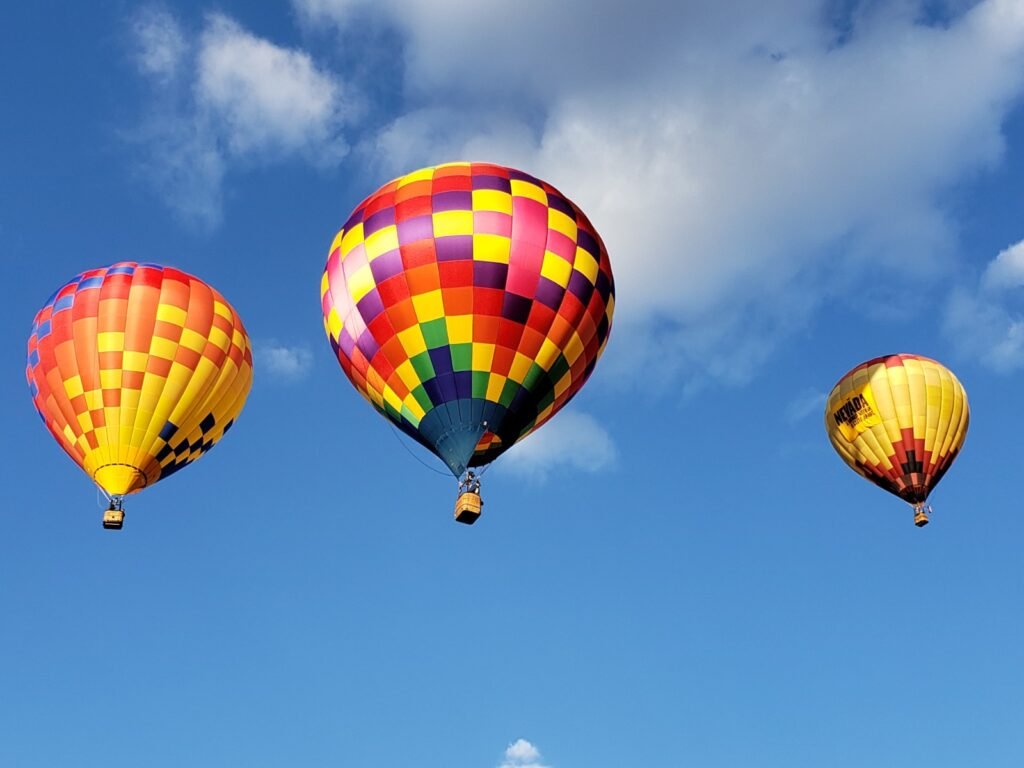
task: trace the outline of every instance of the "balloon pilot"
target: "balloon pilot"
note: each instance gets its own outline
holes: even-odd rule
[[[103,519],[103,528],[110,530],[122,530],[124,518],[123,503],[123,495],[115,494],[110,497],[110,507],[104,512]]]
[[[469,525],[474,524],[481,514],[483,503],[480,497],[480,477],[470,469],[459,481],[459,495],[455,505],[455,521]]]
[[[918,527],[923,527],[929,524],[929,516],[932,511],[932,507],[924,502],[919,502],[914,505],[914,524]]]

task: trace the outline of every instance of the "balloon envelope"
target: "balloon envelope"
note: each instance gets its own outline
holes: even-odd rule
[[[77,464],[111,496],[134,493],[180,469],[206,453],[233,424],[243,406],[252,382],[251,344],[238,315],[224,297],[201,280],[178,270],[154,264],[124,262],[82,273],[57,290],[36,315],[28,345],[27,377],[35,408],[52,435]]]
[[[850,467],[873,483],[912,504],[923,503],[954,461],[964,442],[969,422],[969,408],[965,390],[953,373],[935,360],[911,354],[894,354],[873,359],[855,367],[837,383],[828,397],[825,414],[825,426],[833,447]]]
[[[357,206],[332,243],[320,290],[325,329],[340,363],[353,385],[377,410],[441,458],[455,474],[488,463],[549,419],[577,393],[593,370],[609,336],[614,308],[614,284],[606,248],[585,215],[554,187],[527,174],[506,167],[477,163],[455,163],[419,170],[388,183]]]

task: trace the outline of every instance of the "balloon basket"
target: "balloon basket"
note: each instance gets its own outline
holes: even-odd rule
[[[115,494],[110,501],[110,507],[104,512],[103,519],[103,528],[109,530],[122,530],[124,518],[123,503],[123,497]]]
[[[123,510],[111,508],[105,511],[103,517],[103,528],[109,530],[121,530],[123,526],[124,516]]]
[[[914,525],[920,528],[929,524],[929,515],[932,509],[928,506],[918,505],[914,507]]]
[[[457,522],[469,525],[474,524],[481,514],[483,503],[478,493],[467,492],[460,495],[456,502],[454,515]]]

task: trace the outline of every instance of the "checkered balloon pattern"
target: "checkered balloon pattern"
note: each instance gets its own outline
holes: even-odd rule
[[[584,214],[552,186],[518,170],[483,163],[454,163],[419,170],[386,184],[357,207],[333,241],[322,279],[321,294],[325,328],[338,360],[353,385],[377,410],[441,458],[455,475],[488,463],[549,419],[577,393],[591,374],[610,334],[614,305],[614,284],[606,247]]]
[[[953,373],[936,361],[913,354],[895,354],[872,359],[855,367],[836,384],[827,400],[825,416],[826,431],[834,448],[851,468],[875,484],[912,504],[922,504],[950,467],[964,444],[969,423],[969,407],[965,390]]]
[[[237,312],[216,290],[189,274],[155,264],[124,262],[82,273],[57,290],[36,315],[28,343],[27,377],[35,407],[47,428],[72,459],[111,496],[130,494],[163,479],[205,454],[232,427],[248,395],[253,376],[251,344]]]

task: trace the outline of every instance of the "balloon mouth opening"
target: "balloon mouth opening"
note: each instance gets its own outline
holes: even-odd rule
[[[93,475],[94,481],[107,493],[112,496],[121,496],[137,492],[146,486],[148,482],[144,473],[138,468],[132,465],[121,463],[111,463],[99,467]]]

